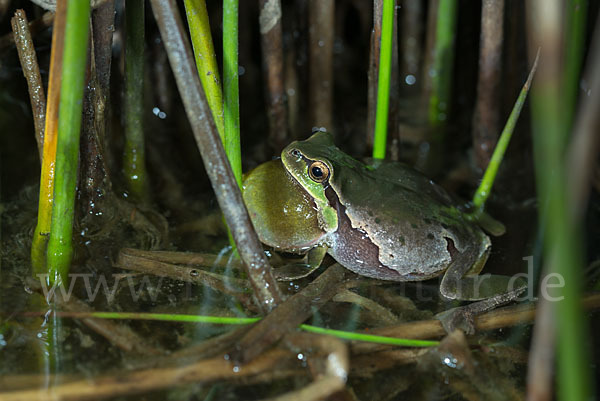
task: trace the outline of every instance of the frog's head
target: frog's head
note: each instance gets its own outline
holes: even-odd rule
[[[338,226],[337,210],[331,206],[325,194],[325,190],[335,177],[334,164],[339,154],[344,154],[334,145],[331,133],[318,131],[307,140],[293,142],[282,151],[281,158],[286,170],[306,191],[313,199],[317,207],[321,227],[328,233],[336,231]]]

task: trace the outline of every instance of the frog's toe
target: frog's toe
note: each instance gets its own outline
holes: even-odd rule
[[[474,319],[475,315],[468,307],[457,307],[441,312],[434,316],[440,321],[446,333],[450,334],[456,329],[462,330],[465,334],[470,335],[475,334],[475,326]]]

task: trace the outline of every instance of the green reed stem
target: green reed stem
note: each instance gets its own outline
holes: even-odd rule
[[[535,71],[536,71],[539,58],[539,50],[535,62],[511,112],[499,139],[479,187],[475,193],[473,199],[474,212],[476,215],[482,212],[489,196],[496,176],[513,133],[521,111],[527,97]]]
[[[88,43],[90,8],[89,1],[69,0],[67,10],[64,49],[58,129],[57,154],[51,229],[48,243],[47,256],[47,262],[50,283],[66,284],[72,256],[72,238],[78,159],[80,130],[82,114],[83,94]]]
[[[359,341],[382,344],[411,347],[430,347],[439,345],[439,341],[421,340],[407,339],[390,337],[350,332],[338,330],[328,329],[320,327],[303,324],[299,327],[305,331],[313,333],[324,334],[333,336],[344,339],[355,341]]]
[[[185,7],[195,58],[196,65],[201,83],[205,93],[209,107],[213,116],[217,129],[222,140],[225,146],[223,115],[223,97],[218,67],[211,34],[209,20],[205,0],[184,0]]]
[[[446,121],[449,110],[451,91],[451,85],[453,72],[455,31],[458,0],[439,0],[436,29],[436,35],[432,68],[428,73],[431,75],[432,83],[432,89],[429,101],[429,124],[433,127],[438,127]]]
[[[238,40],[238,0],[223,0],[223,65],[224,87],[224,139],[225,150],[238,184],[241,189],[242,179],[241,154],[240,141],[239,90]]]
[[[389,107],[390,85],[392,56],[394,13],[394,0],[383,0],[381,39],[378,79],[378,85],[376,115],[373,152],[373,158],[381,160],[385,158],[386,152],[387,130]]]
[[[590,362],[588,346],[589,342],[586,318],[581,304],[583,263],[581,234],[573,219],[569,217],[564,144],[565,138],[563,118],[564,107],[560,84],[555,74],[546,74],[545,79],[540,79],[532,91],[531,106],[537,187],[540,206],[540,220],[546,219],[545,242],[545,251],[546,261],[554,267],[551,271],[556,278],[552,283],[563,282],[562,286],[547,289],[548,293],[555,299],[557,340],[557,372],[558,400],[589,400],[591,392]]]
[[[233,325],[250,324],[259,321],[260,318],[227,317],[217,316],[194,315],[176,314],[151,313],[119,312],[93,312],[84,315],[92,317],[106,319],[148,320],[176,322],[207,323],[214,324],[226,324]],[[76,317],[79,315],[75,314],[72,316]]]
[[[583,60],[583,54],[585,42],[585,35],[588,4],[588,0],[567,0],[566,4],[564,52],[564,72],[563,77],[562,100],[565,126],[563,130],[564,137],[563,142],[566,147],[568,140],[568,135],[572,128],[577,102],[579,90],[579,85]]]
[[[144,1],[125,1],[126,32],[125,51],[125,140],[123,168],[124,175],[130,192],[136,200],[142,201],[147,199],[149,194],[145,157],[145,145],[143,123],[143,108],[144,98],[143,94],[144,74]]]
[[[77,318],[94,317],[94,318],[111,319],[144,320],[153,320],[175,322],[222,324],[235,325],[250,324],[261,320],[261,318],[208,316],[204,315],[193,315],[150,313],[106,312],[74,313],[66,312],[59,315]],[[438,345],[440,341],[406,339],[366,334],[324,328],[305,324],[301,324],[300,328],[305,331],[309,332],[334,336],[342,339],[400,346],[413,347],[429,347]]]

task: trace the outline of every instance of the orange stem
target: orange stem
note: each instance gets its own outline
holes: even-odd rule
[[[51,225],[57,141],[58,116],[61,84],[64,41],[64,34],[66,15],[66,1],[58,1],[54,21],[48,90],[47,104],[45,124],[40,183],[40,191],[38,207],[38,220],[33,239],[31,254],[34,275],[47,273],[46,264],[46,247]]]

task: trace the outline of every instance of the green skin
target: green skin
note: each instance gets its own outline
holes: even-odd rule
[[[371,168],[352,158],[335,146],[330,133],[318,132],[306,140],[293,142],[282,151],[281,160],[265,163],[246,175],[244,183],[244,197],[259,238],[266,244],[282,251],[300,253],[313,249],[319,256],[312,259],[318,264],[325,251],[346,268],[361,275],[378,279],[398,281],[420,281],[443,275],[440,287],[441,294],[450,299],[473,300],[485,299],[507,291],[508,276],[477,276],[483,267],[491,249],[490,239],[478,225],[466,219],[460,211],[453,206],[451,197],[440,187],[418,172],[399,163],[384,163],[376,168]],[[313,166],[330,173],[316,179],[310,173]],[[278,191],[272,191],[275,182]]]

